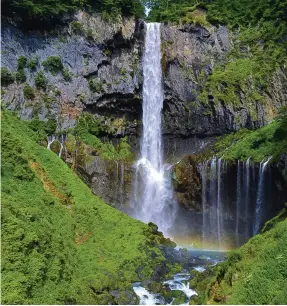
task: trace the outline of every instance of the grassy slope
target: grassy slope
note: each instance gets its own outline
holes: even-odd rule
[[[262,128],[252,131],[244,129],[232,134],[219,137],[218,141],[209,154],[210,155],[216,154],[227,160],[233,160],[238,159],[245,160],[249,157],[251,157],[253,161],[258,162],[269,156],[273,156],[273,161],[277,161],[281,154],[287,153],[287,117],[286,108],[283,108],[282,115],[280,116],[270,124]]]
[[[287,304],[287,213],[285,208],[281,215],[266,223],[265,231],[262,233],[253,237],[244,245],[238,249],[229,253],[227,261],[218,265],[210,272],[206,272],[202,274],[198,274],[191,285],[196,287],[200,294],[195,303],[204,304],[209,303],[214,304],[218,303],[235,304]]]
[[[48,304],[71,303],[91,304],[124,303],[124,298],[120,300],[112,299],[108,292],[114,289],[130,289],[132,281],[139,279],[135,269],[141,265],[143,275],[150,277],[155,266],[164,262],[164,258],[156,243],[161,237],[153,235],[150,227],[112,208],[91,193],[89,189],[56,154],[37,144],[36,137],[26,124],[7,112],[2,112],[2,304]],[[154,260],[150,257],[152,251]]]

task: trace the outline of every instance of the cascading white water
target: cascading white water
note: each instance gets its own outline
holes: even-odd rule
[[[201,165],[201,169],[202,187],[202,208],[203,224],[202,233],[203,247],[207,246],[206,245],[208,232],[209,224],[208,216],[207,199],[207,185],[206,187],[207,181],[207,173],[208,161],[202,163]]]
[[[146,27],[145,48],[143,60],[143,73],[144,77],[143,90],[143,132],[141,144],[141,156],[136,165],[136,176],[139,181],[135,182],[134,198],[135,217],[145,222],[153,222],[157,224],[160,230],[167,234],[173,222],[175,213],[176,206],[172,203],[173,197],[171,182],[166,172],[167,167],[163,163],[162,141],[161,128],[161,113],[163,105],[163,88],[161,58],[161,48],[160,23],[147,23]]]
[[[178,273],[173,276],[173,279],[168,280],[163,282],[163,285],[167,285],[171,291],[176,290],[174,291],[179,291],[183,292],[186,298],[182,305],[189,305],[190,298],[194,295],[197,295],[196,291],[190,288],[189,287],[190,274],[186,273]],[[145,289],[140,283],[136,283],[132,286],[134,291],[140,300],[140,305],[157,305],[161,304],[162,305],[166,304],[173,305],[174,297],[170,303],[166,303],[165,298],[158,293],[152,293]],[[202,272],[206,269],[205,268],[200,266],[193,269]]]
[[[226,170],[226,162],[220,158],[213,157],[211,161],[207,161],[203,162],[200,166],[201,177],[202,181],[202,215],[203,219],[202,226],[202,234],[203,248],[211,244],[215,245],[217,241],[217,246],[220,250],[223,245],[224,228],[223,223],[223,190],[223,177]]]
[[[218,185],[217,190],[217,231],[219,248],[221,247],[222,241],[222,201],[221,196],[222,192],[221,187],[221,166],[222,162],[221,157],[219,160],[218,158],[217,171],[217,181]]]
[[[62,134],[59,136],[51,135],[47,137],[47,149],[51,150],[51,146],[54,141],[57,141],[60,145],[60,150],[58,154],[59,157],[61,158],[63,150],[64,150],[64,146],[66,139],[66,135]]]
[[[119,174],[119,168],[118,161],[115,160],[114,174],[113,183],[114,181],[113,191],[114,195],[113,196],[115,203],[115,205],[118,198],[118,186],[119,176],[118,178]]]
[[[246,224],[245,229],[245,240],[247,240],[249,235],[248,218],[248,217],[250,213],[249,205],[250,203],[249,199],[250,195],[250,165],[251,157],[249,157],[246,162],[245,165],[245,199],[244,216],[244,220]]]
[[[239,160],[238,159],[237,166],[237,185],[236,190],[237,194],[236,199],[236,221],[235,225],[236,229],[235,228],[236,242],[237,246],[239,246],[239,227],[241,208],[242,197],[241,178],[241,164]]]
[[[264,162],[265,158],[262,162],[261,160],[259,171],[258,187],[256,203],[255,218],[255,225],[253,231],[253,235],[257,234],[260,228],[262,221],[262,208],[264,193],[264,188],[263,190],[264,185],[264,181],[265,175],[264,175],[266,167],[271,159],[272,159],[272,156],[271,156]]]
[[[120,169],[121,169],[120,176],[120,203],[122,205],[124,205],[124,175],[125,167],[124,163],[122,163]]]

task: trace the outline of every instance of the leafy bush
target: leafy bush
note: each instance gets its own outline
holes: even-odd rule
[[[81,115],[78,119],[76,127],[74,133],[87,145],[91,146],[99,155],[105,159],[124,160],[129,160],[133,158],[130,146],[127,142],[127,138],[122,138],[119,145],[117,147],[113,146],[111,142],[102,142],[97,136],[105,135],[109,134],[110,128],[103,123],[96,119],[93,115],[87,113]]]
[[[96,78],[94,79],[90,79],[88,83],[89,84],[89,88],[92,92],[96,92],[99,93],[103,92],[104,88],[103,87],[103,83],[100,79]]]
[[[24,70],[25,69],[18,69],[18,70],[15,75],[16,77],[16,81],[19,83],[24,83],[26,80],[26,76]]]
[[[52,135],[55,133],[57,126],[56,120],[52,119],[48,119],[48,121],[42,121],[38,119],[34,119],[30,121],[28,121],[28,127],[32,130],[40,135],[42,139],[47,137],[48,135]]]
[[[36,75],[35,80],[35,84],[38,89],[42,89],[45,90],[47,85],[47,81],[45,75],[43,71],[41,71]]]
[[[77,21],[73,21],[71,24],[71,28],[73,32],[79,34],[83,33],[83,24]]]
[[[23,91],[24,93],[24,97],[27,99],[31,99],[31,100],[35,98],[35,94],[33,89],[29,84],[25,83]]]
[[[63,66],[61,58],[58,56],[50,56],[42,63],[44,67],[48,70],[54,75],[55,75],[63,70],[64,67]]]
[[[36,70],[38,63],[38,58],[33,58],[28,62],[27,67],[27,69],[28,67],[30,71],[32,71]]]
[[[15,80],[15,79],[12,73],[5,67],[1,67],[1,82],[3,86],[6,86],[14,82]]]
[[[22,69],[26,68],[27,64],[27,58],[24,56],[19,56],[17,62],[18,70],[22,70]]]
[[[4,15],[13,16],[17,15],[24,20],[34,21],[43,20],[48,23],[52,22],[50,21],[58,22],[65,13],[72,12],[80,8],[82,8],[89,2],[85,0],[68,0],[64,1],[52,0],[43,0],[40,2],[36,0],[25,1],[19,0],[12,0],[10,1],[4,1],[2,7]]]
[[[66,66],[62,71],[62,75],[64,80],[68,82],[72,80],[72,74]]]

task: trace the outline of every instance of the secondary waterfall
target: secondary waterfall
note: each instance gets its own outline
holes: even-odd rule
[[[167,170],[167,166],[163,164],[162,138],[161,131],[161,121],[163,102],[163,88],[161,58],[161,46],[160,23],[146,23],[145,49],[143,60],[143,73],[144,77],[143,90],[143,132],[141,144],[141,156],[136,165],[136,181],[134,187],[133,205],[134,207],[134,216],[139,219],[145,222],[153,222],[157,224],[160,230],[167,234],[169,229],[173,223],[176,206],[172,203],[173,199],[173,195],[171,183]]]
[[[269,162],[272,158],[272,156],[271,155],[264,163],[264,160],[260,163],[259,174],[258,189],[256,202],[255,219],[255,224],[253,234],[257,234],[262,224],[262,205],[264,193],[264,188],[265,169]]]
[[[267,205],[272,197],[268,189],[271,182],[271,171],[267,171],[269,162],[272,157],[266,158],[261,162],[258,168],[249,156],[246,162],[238,160],[236,163],[230,163],[227,167],[227,161],[220,158],[213,157],[211,160],[205,161],[199,165],[199,169],[201,177],[202,195],[202,243],[205,248],[216,248],[223,249],[241,245],[245,242],[253,235],[257,234],[264,223],[267,219],[267,214],[273,209]]]
[[[47,141],[47,149],[51,150],[51,146],[53,142],[57,141],[60,145],[60,150],[58,154],[59,158],[60,156],[61,158],[62,154],[65,144],[65,140],[66,142],[67,135],[63,134],[59,135],[52,135],[48,136]]]
[[[239,246],[239,224],[241,216],[241,211],[242,197],[242,193],[241,174],[241,163],[238,159],[237,166],[237,182],[236,195],[237,193],[236,200],[236,234],[235,232],[236,238],[236,245]]]
[[[212,245],[217,242],[218,249],[222,247],[222,239],[224,231],[223,224],[223,182],[222,178],[224,174],[225,170],[226,162],[214,157],[211,161],[207,161],[200,165],[201,174],[202,182],[202,205],[203,227],[202,233],[203,245],[204,247],[212,241]]]

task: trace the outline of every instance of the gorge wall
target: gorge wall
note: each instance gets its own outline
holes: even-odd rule
[[[144,23],[128,17],[112,23],[105,20],[98,14],[80,11],[74,16],[65,18],[65,26],[59,26],[52,31],[22,31],[7,21],[2,26],[2,67],[13,73],[17,73],[17,59],[24,56],[28,63],[32,60],[37,60],[34,69],[23,68],[25,76],[16,81],[11,81],[3,88],[2,95],[3,103],[6,108],[17,111],[24,120],[39,117],[42,121],[52,117],[57,120],[58,129],[66,129],[74,126],[78,115],[83,111],[93,113],[113,127],[113,136],[118,137],[125,135],[138,136],[141,131],[142,67],[141,63],[144,32]],[[166,137],[166,150],[169,150],[170,138],[187,138],[195,136],[203,137],[227,133],[243,128],[257,128],[266,124],[272,120],[280,107],[286,104],[287,92],[286,68],[282,67],[277,69],[267,87],[260,91],[261,97],[250,97],[248,90],[240,87],[235,98],[227,103],[222,100],[216,100],[211,91],[207,96],[202,95],[207,77],[213,73],[216,66],[229,60],[228,56],[236,44],[238,33],[231,32],[224,26],[185,25],[178,26],[162,25],[162,64],[164,75],[164,86],[163,133]],[[45,63],[50,56],[58,57],[63,66],[51,70]],[[46,85],[37,84],[37,75],[43,71]],[[25,81],[33,90],[33,95],[25,95]],[[254,90],[251,76],[250,90]],[[137,144],[131,136],[130,141]]]

